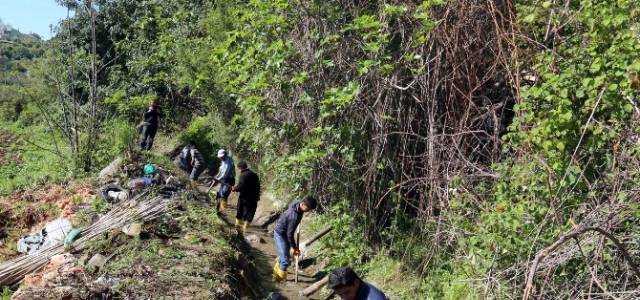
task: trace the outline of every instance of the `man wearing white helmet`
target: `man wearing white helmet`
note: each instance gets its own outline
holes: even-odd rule
[[[219,202],[219,211],[224,210],[226,206],[227,200],[231,192],[231,187],[235,185],[235,166],[232,158],[228,155],[226,150],[220,149],[218,152],[217,156],[221,161],[218,173],[214,178],[219,181],[220,187],[217,193],[216,198]]]

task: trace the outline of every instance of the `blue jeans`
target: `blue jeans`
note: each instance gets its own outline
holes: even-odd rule
[[[274,239],[277,250],[276,252],[278,256],[278,260],[280,267],[281,271],[285,271],[289,264],[289,254],[290,246],[288,241],[285,237],[280,235],[280,234],[274,232]]]

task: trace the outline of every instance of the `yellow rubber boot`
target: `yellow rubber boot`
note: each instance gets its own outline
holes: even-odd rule
[[[287,275],[286,271],[281,270],[278,263],[276,262],[275,266],[274,264],[274,269],[273,278],[275,282],[279,282],[286,281]]]
[[[226,204],[227,204],[226,200],[222,199],[220,201],[220,211],[222,211],[226,209]]]
[[[242,230],[243,234],[247,232],[246,231],[250,223],[249,221],[244,221],[244,223],[242,227]]]
[[[276,282],[278,281],[277,270],[279,270],[279,265],[277,257],[275,263],[273,267],[272,277],[274,282]]]

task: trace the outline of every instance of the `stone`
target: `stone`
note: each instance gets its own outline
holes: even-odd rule
[[[106,277],[102,276],[89,284],[88,285],[89,290],[95,293],[104,293],[108,292],[115,283],[116,282],[112,279],[107,279]]]
[[[266,212],[260,212],[253,223],[254,225],[259,227],[264,228],[268,226],[277,220],[280,214],[279,212],[268,211]]]
[[[106,262],[106,258],[102,255],[100,254],[96,254],[88,261],[87,266],[88,269],[93,268],[99,269],[103,268]]]
[[[112,162],[99,172],[98,178],[101,179],[106,179],[114,177],[118,174],[123,164],[123,158],[119,157],[112,161]]]
[[[252,244],[252,245],[265,243],[264,239],[255,234],[252,234],[245,237],[245,238],[248,243]]]
[[[127,225],[126,225],[123,227],[122,232],[129,236],[136,237],[137,237],[140,235],[142,228],[142,224],[140,223],[132,223]]]

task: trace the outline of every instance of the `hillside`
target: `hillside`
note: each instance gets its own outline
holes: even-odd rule
[[[1,40],[17,42],[15,41],[36,41],[42,39],[36,34],[25,34],[14,28],[9,24],[5,24],[0,18],[0,38]]]
[[[0,44],[0,101],[0,134],[11,142],[1,146],[0,194],[9,198],[34,188],[94,179],[100,170],[115,158],[151,155],[168,167],[167,153],[177,154],[189,140],[196,144],[212,174],[216,172],[218,148],[228,149],[236,160],[245,159],[261,178],[266,191],[283,206],[310,194],[318,199],[319,209],[302,223],[309,234],[331,225],[334,229],[315,245],[314,279],[347,264],[394,299],[634,299],[640,297],[640,210],[639,201],[640,143],[640,6],[633,0],[530,1],[438,0],[412,1],[206,1],[169,0],[116,1],[65,1],[73,16],[58,23],[58,34],[46,42],[5,29],[0,32],[21,42]],[[153,102],[162,110],[158,132],[151,152],[140,151],[141,114]],[[290,282],[269,286],[276,290],[293,290],[302,286]],[[253,248],[268,256],[276,250],[270,242]],[[26,229],[19,224],[5,230],[13,235]],[[231,216],[213,217],[220,226]],[[269,267],[258,266],[257,274],[270,273]],[[247,276],[230,280],[237,284]]]

